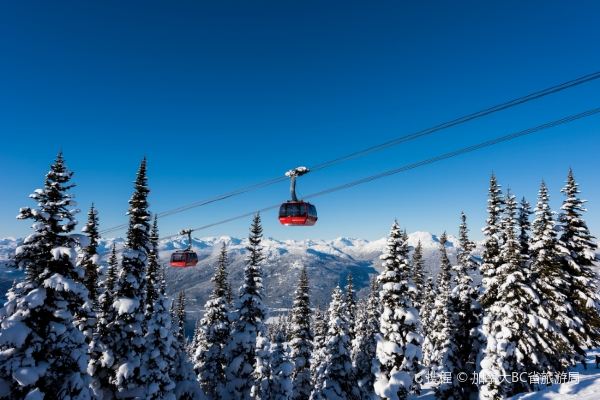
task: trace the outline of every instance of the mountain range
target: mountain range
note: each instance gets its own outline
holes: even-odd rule
[[[372,241],[341,237],[331,240],[278,240],[271,238],[264,238],[262,242],[265,258],[263,265],[263,282],[265,290],[265,302],[273,310],[289,308],[293,301],[293,294],[298,280],[300,268],[306,265],[311,285],[311,301],[314,306],[324,306],[328,304],[331,291],[336,285],[344,286],[348,275],[352,273],[355,286],[360,295],[368,287],[370,278],[378,273],[381,268],[380,257],[386,246],[386,238]],[[166,267],[167,291],[173,295],[182,290],[186,291],[189,312],[194,315],[201,310],[212,289],[211,280],[222,244],[226,244],[229,257],[229,277],[235,292],[242,282],[246,251],[247,239],[240,239],[227,236],[221,237],[193,238],[193,249],[198,253],[199,261],[197,267],[183,268]],[[437,268],[439,245],[438,236],[425,232],[415,232],[408,235],[411,249],[420,241],[422,243],[425,263],[429,272],[435,272]],[[160,262],[167,266],[171,252],[187,247],[187,241],[182,239],[160,241]],[[22,272],[0,265],[0,294],[4,294],[11,284],[12,280],[21,278]],[[20,239],[6,238],[0,240],[0,261],[5,264],[21,241]],[[118,250],[124,246],[124,238],[102,239],[98,249],[104,263],[114,242]],[[449,236],[446,245],[449,256],[453,260],[456,254],[457,238]]]

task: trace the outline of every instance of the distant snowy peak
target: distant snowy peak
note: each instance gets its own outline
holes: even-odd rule
[[[344,257],[372,258],[375,253],[382,253],[385,249],[387,239],[383,238],[371,241],[363,239],[344,237],[339,237],[332,240],[307,239],[303,240],[279,240],[269,237],[263,239],[262,245],[266,253],[275,255],[286,253],[299,255],[310,249],[316,252]],[[230,252],[244,252],[248,243],[246,239],[241,239],[228,236],[218,236],[214,237],[192,238],[192,248],[200,253],[210,253],[217,252],[224,243]],[[414,248],[420,241],[425,251],[430,250],[437,250],[439,246],[439,238],[431,233],[419,231],[409,234],[408,245]],[[181,237],[180,238],[168,239],[160,241],[160,251],[168,253],[188,247],[187,238]],[[0,260],[9,258],[22,239],[10,238],[0,239]],[[99,254],[107,254],[114,244],[118,250],[123,248],[126,242],[122,237],[112,239],[101,239],[99,245]],[[457,247],[457,239],[452,236],[448,236],[447,248]]]
[[[422,247],[428,249],[435,248],[439,248],[440,242],[438,236],[428,232],[420,231],[409,234],[409,238],[408,242],[411,247],[416,247],[419,242],[421,242]],[[446,247],[458,247],[458,240],[455,236],[451,235],[447,235]]]

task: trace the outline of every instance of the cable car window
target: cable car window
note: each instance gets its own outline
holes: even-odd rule
[[[316,208],[315,206],[311,204],[309,208],[309,214],[312,216],[316,217],[317,215]]]
[[[176,262],[185,261],[186,258],[184,253],[175,253],[173,254],[172,255],[172,261]]]
[[[290,216],[297,216],[301,213],[297,204],[289,204],[288,207],[288,213],[286,213]]]

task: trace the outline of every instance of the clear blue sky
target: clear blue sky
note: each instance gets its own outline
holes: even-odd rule
[[[599,2],[529,1],[354,2],[280,1],[131,1],[13,1],[0,4],[0,166],[0,236],[23,236],[29,231],[28,223],[15,220],[19,207],[32,204],[27,195],[42,184],[44,175],[58,150],[62,148],[69,166],[75,171],[76,197],[84,213],[93,200],[99,209],[102,228],[123,222],[137,165],[144,155],[148,156],[152,210],[161,211],[283,174],[286,169],[299,165],[310,165],[583,75],[600,69]],[[588,222],[594,233],[600,234],[599,137],[600,116],[580,122],[314,200],[322,217],[315,228],[280,228],[273,213],[264,214],[265,235],[280,238],[333,238],[339,236],[377,238],[386,234],[394,217],[409,230],[455,231],[461,209],[468,213],[476,237],[484,221],[487,181],[494,170],[502,184],[534,201],[540,179],[547,180],[555,207],[561,199],[559,191],[569,167],[573,167],[589,205]],[[305,194],[600,105],[600,81],[500,114],[306,176],[300,181],[299,190]],[[199,226],[287,199],[288,183],[162,220],[161,234],[171,234],[186,226]],[[220,235],[246,236],[249,219],[202,231],[197,236]]]

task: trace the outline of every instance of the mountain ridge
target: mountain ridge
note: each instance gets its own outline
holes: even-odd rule
[[[312,298],[313,305],[324,306],[328,303],[331,290],[338,284],[343,286],[349,273],[353,274],[355,285],[359,292],[367,287],[370,278],[379,272],[381,264],[379,258],[385,249],[387,238],[369,240],[342,236],[331,240],[318,239],[286,240],[264,237],[262,243],[266,259],[263,265],[263,276],[266,296],[265,303],[272,308],[286,308],[292,305],[294,291],[301,266],[306,265],[311,280]],[[228,269],[234,290],[241,285],[245,260],[247,240],[228,236],[214,236],[192,239],[192,247],[199,255],[199,263],[197,267],[183,269],[167,268],[167,284],[169,295],[185,289],[189,300],[190,313],[199,311],[212,290],[211,279],[222,243],[227,245],[230,261]],[[409,234],[409,246],[414,247],[418,241],[422,243],[426,265],[431,271],[436,269],[436,255],[439,245],[439,239],[436,235],[419,231]],[[187,247],[187,241],[184,237],[159,241],[160,261],[167,266],[170,255],[173,251]],[[0,240],[0,261],[6,262],[23,239],[5,238]],[[98,249],[102,262],[105,262],[113,243],[119,251],[125,243],[124,238],[100,239]],[[19,278],[19,272],[4,267],[0,270],[1,294],[10,286],[9,282]],[[453,236],[449,236],[446,246],[451,259],[455,256],[457,239]]]

